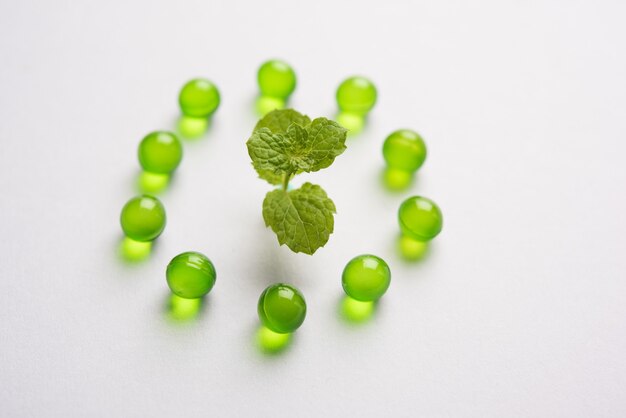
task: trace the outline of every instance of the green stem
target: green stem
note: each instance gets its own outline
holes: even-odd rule
[[[289,182],[291,177],[291,173],[286,173],[284,174],[283,175],[283,180],[282,185],[283,191],[287,192]]]

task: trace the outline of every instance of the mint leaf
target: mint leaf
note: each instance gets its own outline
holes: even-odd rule
[[[321,247],[326,244],[334,228],[335,205],[320,186],[305,183],[299,190],[287,191],[288,183],[292,176],[304,172],[313,172],[330,166],[336,157],[345,151],[345,145],[347,130],[335,122],[325,118],[318,118],[312,121],[309,117],[291,109],[272,111],[258,122],[246,144],[253,165],[260,177],[272,184],[282,184],[282,189],[268,192],[263,203],[263,217],[267,227],[271,227],[276,234],[280,245],[286,244],[293,252],[301,252],[312,255]]]
[[[272,182],[267,174],[268,172],[272,174],[271,178],[281,176],[285,173],[290,173],[293,169],[288,155],[288,151],[291,146],[291,142],[289,138],[282,134],[274,134],[267,128],[262,128],[254,131],[252,135],[246,143],[249,154],[252,160],[253,165],[260,177]]]
[[[313,172],[330,166],[336,157],[345,151],[346,130],[335,122],[325,118],[317,118],[305,127],[293,121],[284,132],[276,132],[267,127],[256,128],[246,144],[254,166],[260,177],[273,184],[277,184],[284,175],[290,175],[302,172]],[[274,125],[277,130],[283,130],[286,120],[292,120],[292,116],[299,113],[291,110],[276,110],[267,115],[274,114],[270,120],[262,119],[257,126],[264,122],[269,125]],[[285,111],[287,116],[281,117]]]
[[[288,146],[285,150],[287,156],[290,164],[290,172],[312,171],[310,169],[314,162],[311,156],[311,150],[308,141],[308,133],[304,127],[294,123],[288,129],[286,135],[288,142]]]
[[[311,161],[309,169],[304,171],[318,171],[331,165],[336,157],[344,152],[346,148],[345,143],[347,134],[347,130],[337,123],[328,119],[321,117],[313,120],[307,128],[308,135],[307,142],[308,149],[310,150],[309,157]]]
[[[308,126],[311,122],[309,117],[298,112],[292,109],[281,109],[279,110],[274,110],[270,112],[260,120],[259,120],[254,129],[254,132],[263,128],[268,128],[273,134],[285,134],[290,126],[295,123],[303,127]]]
[[[301,188],[288,192],[281,190],[275,190],[267,193],[263,203],[263,216],[266,226],[270,227],[276,234],[280,245],[286,244],[292,251],[305,253],[311,255],[326,244],[334,228],[334,219],[333,215],[336,211],[335,205],[320,186],[306,183]]]

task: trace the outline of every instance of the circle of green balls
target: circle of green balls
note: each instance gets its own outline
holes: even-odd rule
[[[259,319],[267,329],[280,334],[292,333],[300,327],[306,316],[306,302],[301,292],[290,284],[278,283],[267,287],[260,296],[257,307]],[[198,299],[209,293],[216,283],[216,271],[212,262],[203,254],[191,251],[179,254],[172,259],[166,269],[167,284],[174,294],[185,299]],[[352,299],[364,302],[376,301],[387,291],[391,280],[391,272],[386,262],[378,256],[366,254],[352,258],[346,265],[342,274],[342,285],[345,292]],[[163,205],[155,196],[142,195],[131,199],[123,206],[120,221],[124,234],[135,241],[146,242],[156,239],[162,232],[166,223],[166,214]],[[407,199],[399,206],[398,219],[401,231],[405,236],[418,241],[426,242],[438,235],[442,228],[443,220],[441,210],[432,200],[418,195]],[[143,137],[138,149],[138,158],[142,169],[150,173],[171,174],[181,162],[183,152],[181,142],[175,134],[165,131],[154,131]],[[391,133],[385,140],[383,146],[383,157],[390,168],[409,173],[417,171],[425,161],[427,154],[426,146],[421,136],[414,131],[403,129]],[[179,94],[179,105],[184,116],[199,118],[210,117],[220,105],[220,92],[210,80],[199,78],[191,80],[184,85]],[[286,101],[296,88],[296,72],[285,62],[278,60],[269,60],[261,65],[256,75],[261,95]],[[377,89],[367,78],[355,76],[344,80],[337,89],[336,98],[340,111],[363,116],[373,108],[377,99]]]

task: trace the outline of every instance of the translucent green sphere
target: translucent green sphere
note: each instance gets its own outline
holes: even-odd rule
[[[264,326],[277,333],[291,333],[300,327],[304,320],[306,315],[306,302],[301,292],[294,287],[286,284],[279,283],[271,285],[264,290],[259,299],[258,304],[258,314],[261,321]]]
[[[363,115],[370,111],[375,105],[377,98],[377,92],[373,83],[367,79],[362,77],[352,77],[343,81],[337,90],[336,97],[339,108],[342,111]]]
[[[398,216],[400,227],[404,234],[414,239],[421,241],[427,241],[431,240],[439,234],[442,229],[443,223],[443,219],[441,211],[437,204],[428,198],[418,196],[414,196],[405,200],[401,205],[399,209]]]
[[[344,269],[342,276],[342,285],[344,290],[347,295],[356,300],[364,302],[378,300],[387,290],[390,284],[391,276],[390,270],[386,262],[382,259],[374,255],[361,255],[350,260]]]
[[[196,252],[185,252],[178,255],[171,260],[167,267],[166,274],[167,283],[173,293],[181,298],[192,299],[200,298],[210,292],[214,285],[216,280],[216,271],[211,261],[203,254]]]
[[[182,145],[176,135],[170,132],[160,131],[155,131],[144,137],[139,146],[138,151],[138,156],[141,167],[146,171],[153,173],[164,174],[168,174],[174,171],[178,166],[182,158]]]
[[[283,99],[287,99],[295,89],[296,85],[296,76],[294,70],[285,62],[278,60],[269,60],[261,65],[258,71],[257,78],[260,90],[262,95]]]
[[[394,132],[389,135],[384,142],[383,149],[383,156],[389,167],[413,172],[419,169],[425,161],[427,154],[426,146],[420,135],[411,130],[402,129]]]
[[[121,213],[120,220],[122,229],[125,235],[133,240],[142,242],[151,241],[157,238],[162,232],[166,224],[166,213],[162,204],[157,198],[147,195],[142,195],[130,199],[124,206]]]
[[[220,104],[220,95],[218,89],[211,81],[204,79],[193,79],[184,85],[179,95],[179,102],[182,113],[187,116],[194,117],[207,117],[214,113]]]

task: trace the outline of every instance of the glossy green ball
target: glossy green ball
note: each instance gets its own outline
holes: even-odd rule
[[[390,270],[386,262],[379,257],[372,255],[361,255],[350,260],[344,269],[342,276],[342,285],[346,294],[352,298],[359,301],[365,302],[378,300],[387,290],[390,284],[391,276]]]
[[[279,283],[271,285],[264,290],[259,299],[258,304],[258,314],[261,321],[264,326],[277,333],[291,333],[300,327],[304,320],[306,315],[306,303],[304,298],[300,291],[294,287],[286,284]]]
[[[184,85],[179,95],[179,102],[182,113],[187,116],[194,117],[207,117],[214,113],[220,104],[220,95],[218,89],[211,81],[204,79],[193,79]]]
[[[176,135],[170,132],[160,131],[155,131],[144,137],[139,146],[138,151],[138,157],[141,167],[146,171],[153,173],[164,174],[168,174],[174,171],[178,166],[182,158],[182,145]]]
[[[420,135],[415,132],[410,130],[402,129],[392,133],[385,139],[383,147],[383,156],[389,167],[413,172],[419,169],[425,161],[427,154],[426,146]]]
[[[339,108],[341,111],[364,115],[374,107],[377,99],[377,91],[373,83],[367,79],[362,77],[352,77],[343,81],[337,90],[336,97]]]
[[[120,218],[121,226],[125,235],[133,240],[142,242],[151,241],[157,238],[162,232],[166,224],[166,213],[162,204],[157,198],[147,195],[142,195],[130,199],[123,207]]]
[[[268,96],[285,100],[295,90],[296,84],[296,76],[294,70],[285,62],[278,60],[271,60],[262,64],[258,71],[257,78],[260,90],[263,96]]]
[[[407,199],[402,203],[399,209],[398,216],[400,227],[404,234],[414,239],[421,241],[429,241],[438,235],[442,229],[443,223],[443,217],[440,209],[435,202],[427,198],[418,196],[414,196]]]
[[[196,252],[185,252],[178,255],[171,260],[167,267],[166,274],[167,283],[173,293],[180,297],[188,299],[194,299],[202,297],[211,291],[216,281],[216,271],[211,261],[203,254]]]

